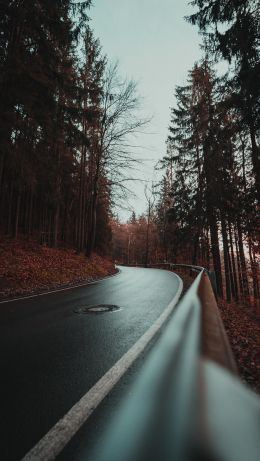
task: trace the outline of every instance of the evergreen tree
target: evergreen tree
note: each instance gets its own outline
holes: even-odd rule
[[[229,97],[226,86],[215,77],[206,59],[200,66],[196,65],[190,73],[188,86],[176,88],[176,98],[177,106],[173,108],[169,135],[167,143],[167,155],[161,163],[174,171],[171,194],[173,204],[168,208],[168,220],[176,223],[172,240],[176,250],[181,247],[187,262],[186,251],[191,257],[191,263],[196,264],[200,258],[202,264],[209,263],[208,245],[210,236],[210,245],[214,269],[216,274],[218,293],[222,295],[222,247],[225,273],[225,281],[226,297],[229,302],[232,297],[238,299],[239,280],[241,294],[248,295],[247,271],[243,241],[246,232],[242,225],[244,221],[243,214],[250,202],[253,217],[255,208],[252,194],[243,195],[243,185],[247,175],[240,167],[239,143],[240,135],[240,128],[234,109],[229,106]],[[237,262],[235,256],[235,234],[237,238]],[[223,240],[220,244],[220,234]]]
[[[259,4],[258,0],[239,0],[230,4],[229,0],[195,0],[191,3],[194,7],[198,7],[198,11],[187,19],[193,24],[197,24],[204,36],[205,45],[208,52],[215,56],[217,60],[220,56],[228,61],[232,65],[230,79],[230,83],[232,94],[232,104],[240,112],[242,123],[246,124],[249,132],[251,143],[251,150],[252,168],[255,180],[258,202],[260,204],[260,148],[259,144],[260,122],[260,37]]]

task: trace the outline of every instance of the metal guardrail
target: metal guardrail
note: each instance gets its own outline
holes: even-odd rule
[[[131,390],[130,396],[123,404],[114,421],[110,422],[109,428],[102,438],[102,442],[93,451],[91,458],[96,461],[224,461],[258,461],[260,457],[259,435],[260,403],[258,396],[243,385],[236,375],[236,368],[222,322],[219,315],[214,294],[206,270],[196,267],[201,270],[193,283],[178,305],[168,323],[150,352]]]
[[[215,296],[217,296],[216,276],[214,271],[211,271],[201,266],[194,265],[182,264],[167,262],[162,262],[164,263],[155,264],[151,264],[146,267],[163,267],[168,266],[171,271],[174,268],[181,268],[188,269],[195,272],[199,272],[204,271],[208,276],[211,282],[211,283]]]

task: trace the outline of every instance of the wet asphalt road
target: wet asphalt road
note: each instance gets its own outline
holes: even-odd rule
[[[179,286],[179,279],[171,273],[154,269],[122,268],[119,275],[94,284],[57,293],[0,305],[0,349],[1,371],[1,459],[8,461],[19,460],[96,382],[145,332],[159,316],[174,296]],[[100,314],[78,314],[73,311],[80,306],[102,304],[114,304],[122,308],[115,312]]]

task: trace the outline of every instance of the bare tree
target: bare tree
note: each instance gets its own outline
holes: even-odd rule
[[[101,114],[97,125],[94,129],[92,138],[93,142],[91,146],[90,166],[92,189],[92,193],[89,218],[89,225],[86,255],[90,256],[95,243],[96,225],[96,213],[98,198],[102,195],[102,190],[100,190],[101,178],[106,176],[108,186],[110,190],[110,194],[118,190],[120,194],[125,194],[127,190],[126,182],[130,180],[130,171],[139,161],[133,156],[133,146],[131,143],[131,139],[146,126],[150,119],[140,117],[140,98],[137,92],[137,86],[134,81],[120,78],[118,67],[118,63],[109,66],[105,75],[103,85],[103,99],[101,109]]]

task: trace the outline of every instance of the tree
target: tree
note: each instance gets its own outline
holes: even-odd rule
[[[76,5],[70,0],[62,2],[42,1],[34,2],[30,0],[26,2],[1,2],[1,42],[0,46],[2,59],[0,84],[2,97],[1,102],[0,138],[1,204],[3,222],[8,222],[7,230],[17,236],[18,227],[24,226],[32,231],[32,217],[35,216],[33,226],[45,234],[52,234],[52,243],[56,245],[60,217],[62,194],[62,178],[60,174],[68,166],[67,158],[72,150],[68,148],[69,103],[74,98],[75,80],[75,69],[72,65],[75,61],[74,49],[81,29],[73,20],[74,14],[82,27],[81,19],[85,17],[90,1],[81,2]],[[48,164],[48,175],[42,171]],[[26,216],[26,223],[19,223]],[[5,205],[10,197],[9,206]]]
[[[260,69],[260,32],[259,9],[258,0],[239,0],[231,4],[229,0],[212,0],[208,1],[200,0],[195,0],[191,3],[194,7],[198,7],[198,11],[190,16],[188,19],[192,24],[198,25],[204,37],[204,41],[207,51],[216,57],[216,59],[220,56],[228,61],[232,66],[230,85],[232,89],[232,104],[240,113],[242,118],[242,122],[246,124],[249,131],[251,143],[251,150],[252,168],[255,180],[258,202],[260,204],[260,148],[258,140],[260,127],[260,81],[259,77]]]
[[[129,171],[136,162],[131,153],[130,137],[135,135],[138,131],[148,123],[148,119],[141,118],[139,114],[139,99],[135,82],[124,80],[119,76],[118,67],[118,63],[108,67],[104,77],[100,117],[92,137],[92,142],[90,147],[92,163],[91,166],[92,188],[92,195],[89,220],[90,224],[87,245],[87,250],[86,254],[90,255],[94,247],[95,242],[96,224],[96,211],[98,199],[100,192],[100,179],[104,176],[107,178],[110,189],[115,194],[118,189],[122,192],[126,190],[125,182],[129,180]]]
[[[171,191],[167,191],[172,203],[168,205],[167,216],[168,222],[175,223],[173,235],[170,239],[175,248],[175,256],[182,257],[187,263],[187,255],[191,255],[191,264],[197,264],[200,257],[201,264],[210,263],[208,249],[210,245],[214,269],[216,274],[218,292],[222,297],[222,259],[224,264],[225,274],[225,289],[228,302],[233,298],[238,298],[238,275],[241,281],[241,291],[244,296],[248,294],[247,272],[243,240],[244,231],[240,223],[246,220],[241,214],[241,204],[245,207],[250,204],[253,217],[254,201],[245,198],[242,192],[246,175],[245,168],[239,168],[240,155],[238,150],[240,130],[235,111],[229,105],[227,87],[216,78],[206,59],[200,66],[196,64],[190,73],[188,85],[176,89],[177,106],[172,109],[170,132],[167,142],[167,154],[161,164],[171,172]],[[236,264],[234,247],[236,230],[238,237],[237,257],[240,264]],[[165,192],[161,197],[161,205],[166,203]]]
[[[101,55],[101,48],[98,40],[94,38],[93,31],[88,27],[85,33],[82,52],[83,56],[83,61],[80,68],[79,85],[79,106],[80,110],[79,125],[79,144],[80,158],[78,196],[78,208],[77,219],[76,240],[77,248],[79,252],[87,248],[87,242],[90,237],[91,229],[92,209],[93,205],[94,169],[94,147],[97,142],[97,133],[100,122],[102,110],[101,106],[103,86],[103,80],[106,63],[106,58]]]

